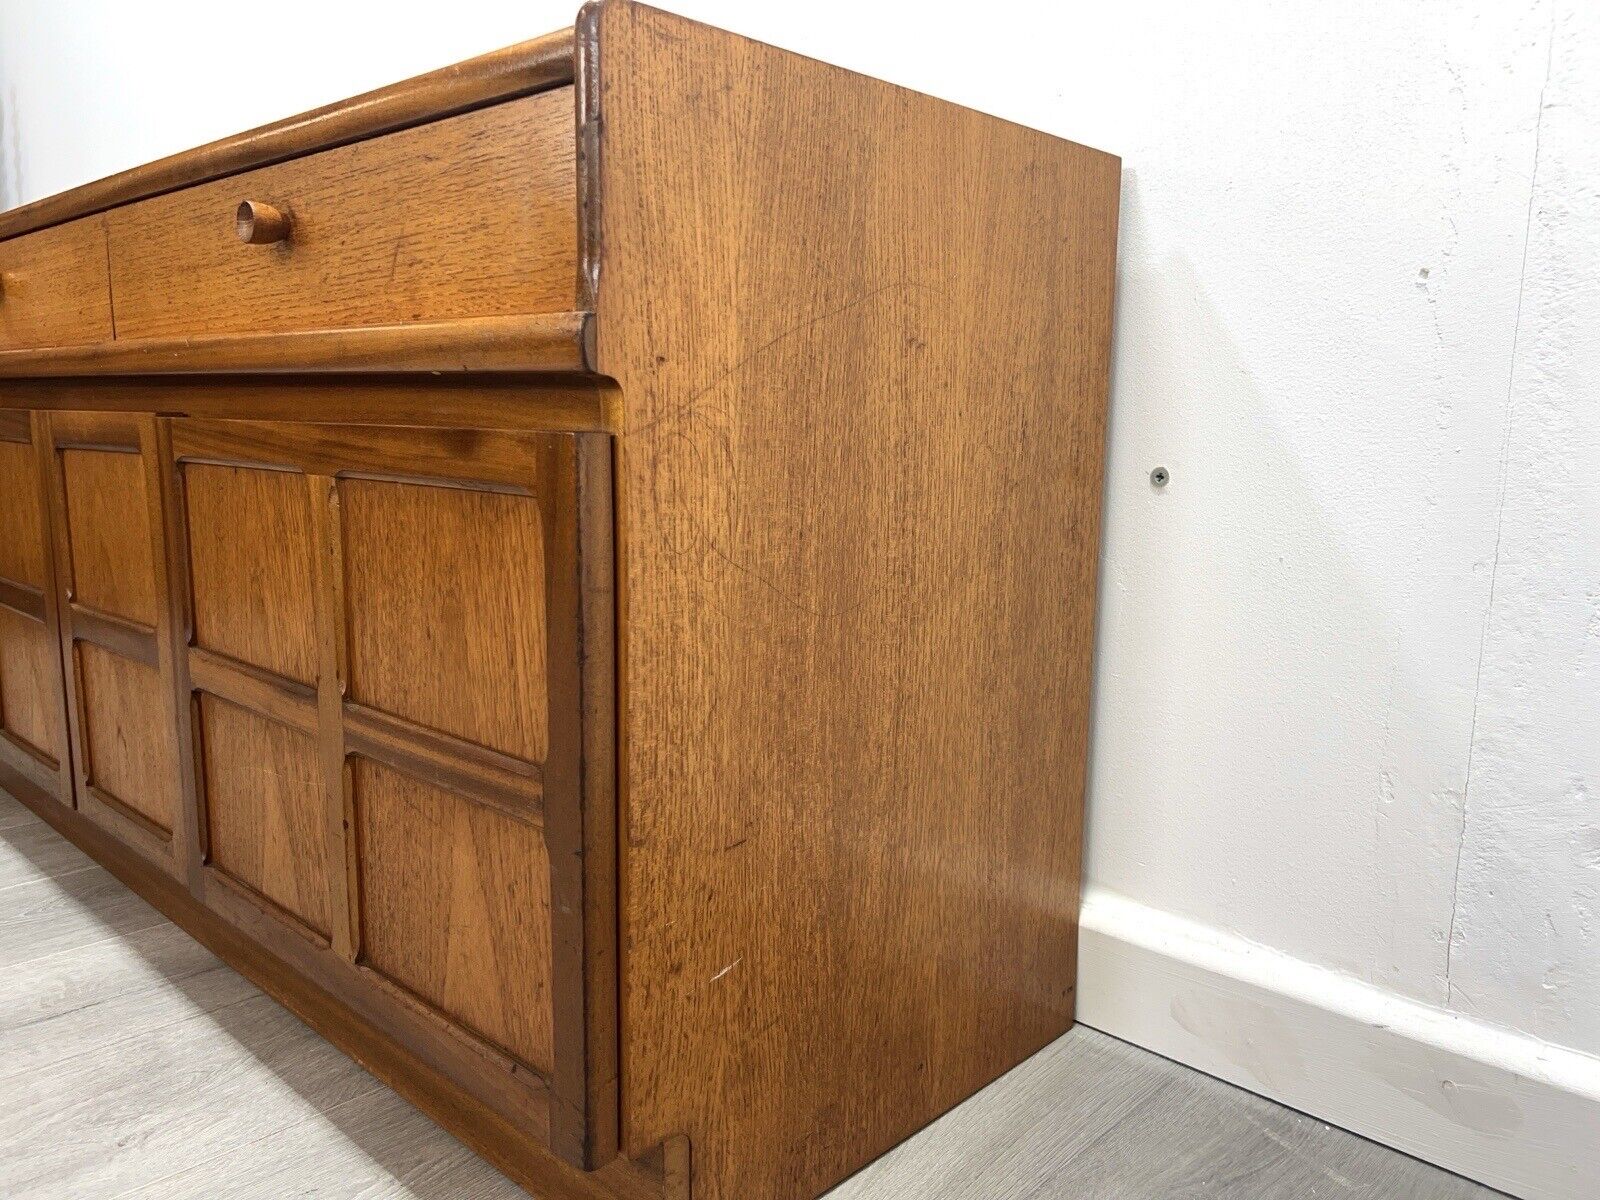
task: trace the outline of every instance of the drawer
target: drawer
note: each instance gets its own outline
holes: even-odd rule
[[[104,226],[99,217],[92,217],[0,242],[0,351],[81,344],[111,339],[112,324]]]
[[[568,86],[113,209],[106,219],[117,337],[125,339],[350,327],[565,311],[574,308],[577,283],[574,115],[572,89]],[[287,221],[287,236],[261,245],[243,241],[237,216],[245,202],[275,210]],[[273,237],[266,214],[257,223],[257,238]]]

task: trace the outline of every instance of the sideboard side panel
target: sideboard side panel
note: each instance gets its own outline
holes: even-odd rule
[[[1119,175],[1114,157],[632,4],[607,2],[597,12],[598,81],[584,112],[599,139],[598,224],[597,365],[623,389],[618,485],[622,573],[623,1139],[629,1153],[679,1131],[694,1145],[696,1200],[814,1197],[1067,1030],[1073,1019],[1082,818]]]

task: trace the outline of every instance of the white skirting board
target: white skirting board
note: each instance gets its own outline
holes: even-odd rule
[[[1600,1059],[1445,1012],[1101,889],[1087,892],[1081,918],[1078,1017],[1083,1023],[1470,1178],[1530,1200],[1593,1200],[1600,1195]]]

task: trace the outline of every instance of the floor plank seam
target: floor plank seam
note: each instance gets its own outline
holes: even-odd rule
[[[114,1050],[120,1047],[166,1030],[232,1009],[257,998],[253,996],[244,996],[214,1008],[175,1015],[172,1019],[144,1027],[124,1036],[98,1041],[93,1045],[53,1060],[46,1064],[35,1064],[30,1070],[43,1066],[53,1069],[61,1068],[77,1063],[84,1058]],[[0,1083],[10,1082],[19,1075],[0,1075]]]
[[[135,1200],[157,1194],[162,1186],[184,1176],[204,1172],[222,1161],[236,1159],[239,1151],[235,1149],[225,1150],[166,1174],[142,1182],[131,1189],[122,1191],[106,1200]],[[256,1141],[258,1145],[273,1138],[278,1138],[311,1126],[320,1121],[331,1120],[332,1114],[354,1104],[368,1100],[386,1090],[379,1080],[367,1075],[372,1086],[367,1090],[323,1108],[317,1108],[296,1120],[262,1134]],[[351,1063],[355,1069],[366,1074],[358,1064]]]
[[[98,869],[92,862],[86,862],[82,866],[54,874],[39,874],[29,878],[16,880],[10,883],[0,884],[0,896],[15,889],[45,882],[53,883],[60,880],[67,879]],[[7,831],[0,830],[0,836]]]

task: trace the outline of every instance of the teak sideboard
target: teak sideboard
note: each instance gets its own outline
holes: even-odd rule
[[[1084,776],[1119,179],[1115,157],[630,3],[604,2],[556,34],[0,213],[0,785],[338,1045],[538,1196],[763,1200],[816,1196],[1064,1032],[1073,1020]]]

